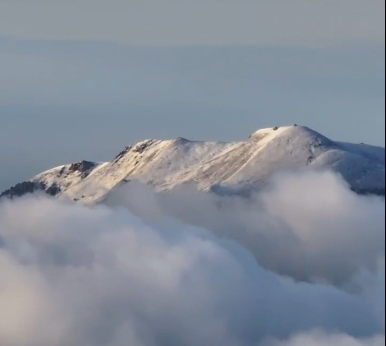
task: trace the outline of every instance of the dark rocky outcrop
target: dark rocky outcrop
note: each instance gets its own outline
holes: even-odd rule
[[[91,162],[83,160],[83,161],[72,164],[69,168],[69,171],[72,172],[77,172],[81,173],[83,178],[87,177],[93,168],[95,168],[96,164],[93,162]]]
[[[155,143],[153,142],[155,141],[151,140],[149,141],[148,141],[141,143],[138,144],[132,149],[134,153],[138,153],[141,154],[145,152],[148,149]]]
[[[0,197],[9,197],[13,198],[14,197],[18,197],[22,196],[26,194],[33,193],[40,190],[45,190],[45,188],[44,184],[40,183],[28,182],[24,182],[16,185],[8,190],[7,190],[0,195]]]
[[[117,162],[127,155],[130,151],[134,154],[141,154],[145,152],[154,142],[153,140],[149,140],[141,143],[139,143],[133,146],[128,146],[115,157],[114,162]]]
[[[53,184],[53,185],[45,189],[45,192],[51,196],[56,196],[60,194],[61,193],[61,189],[57,184]]]
[[[133,147],[131,146],[126,146],[124,150],[122,151],[116,156],[114,161],[116,162],[123,158]]]
[[[47,187],[45,183],[27,182],[22,183],[18,184],[8,190],[4,191],[0,196],[0,198],[5,197],[12,199],[16,197],[21,197],[25,195],[35,193],[33,192],[41,191],[46,193],[51,196],[56,196],[61,193],[60,187],[55,184],[49,187]]]

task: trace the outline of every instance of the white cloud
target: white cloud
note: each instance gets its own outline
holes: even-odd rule
[[[167,45],[186,44],[258,44],[321,45],[355,40],[374,41],[384,41],[385,2],[381,0],[321,0],[317,1],[301,0],[248,0],[238,1],[232,0],[220,1],[216,0],[206,1],[167,0],[162,2],[154,0],[141,1],[113,0],[108,2],[99,0],[56,1],[52,0],[2,0],[0,4],[0,34],[4,35],[35,38],[95,40],[116,41],[133,44]]]
[[[125,208],[87,207],[60,202],[37,196],[0,204],[0,321],[0,344],[6,346],[195,346],[199,345],[250,346],[270,345],[279,346],[318,346],[331,345],[332,341],[347,342],[347,346],[379,346],[363,340],[383,333],[384,307],[381,312],[374,308],[374,301],[380,302],[378,294],[384,291],[384,273],[356,273],[358,290],[354,295],[335,287],[317,284],[295,283],[261,267],[249,253],[234,243],[201,229],[177,222],[171,215],[170,209],[163,210],[157,206],[157,197],[142,190],[132,191],[136,198],[123,201],[137,213],[148,214],[141,218],[136,217]],[[324,198],[333,204],[322,203],[323,197],[312,200],[320,206],[315,212],[321,216],[330,214],[338,227],[352,227],[352,222],[343,222],[332,213],[341,200],[349,204],[347,209],[336,211],[344,218],[356,220],[356,214],[363,213],[359,208],[376,209],[378,201],[367,199],[359,200],[340,187],[336,191],[329,189],[339,183],[335,180],[324,191]],[[177,194],[173,197],[183,205],[189,203],[192,218],[199,217],[201,202],[207,203],[203,196]],[[288,190],[288,180],[276,180],[274,191],[263,199],[284,203]],[[248,218],[249,210],[240,203],[228,220],[235,230]],[[363,249],[348,239],[344,246],[351,247],[349,258],[363,261]],[[365,212],[361,217],[367,217],[367,225],[380,223],[379,214]],[[350,229],[337,229],[337,240],[343,233],[350,238]],[[283,222],[283,229],[276,228],[278,235],[286,237],[287,226]],[[319,220],[318,216],[303,213],[305,221]],[[309,187],[311,177],[300,176],[298,183],[302,182]],[[273,213],[267,208],[266,215],[259,213],[261,220],[270,219]],[[328,182],[330,178],[313,176],[315,183]],[[306,194],[313,194],[312,189],[305,189],[302,200],[309,204]],[[217,218],[220,213],[201,215],[208,220]],[[288,210],[278,203],[284,220]],[[334,231],[327,236],[329,245],[333,243]],[[316,329],[325,330],[324,334],[307,333]],[[275,251],[270,257],[281,257],[280,251]],[[293,340],[284,344],[269,340]],[[343,263],[347,254],[342,247]],[[376,237],[375,232],[369,232],[369,238]],[[333,335],[336,330],[342,331],[342,335]],[[292,254],[296,259],[299,247]],[[304,231],[301,223],[298,232]],[[304,207],[294,213],[304,212]]]
[[[345,283],[358,271],[363,267],[371,271],[376,270],[379,258],[384,254],[385,242],[385,234],[384,201],[378,198],[360,197],[350,191],[343,179],[330,172],[307,172],[286,174],[274,178],[269,190],[255,195],[247,201],[241,198],[225,198],[198,192],[189,188],[184,188],[177,192],[154,195],[151,191],[139,186],[131,185],[115,192],[107,199],[110,205],[123,205],[143,217],[160,217],[167,215],[187,223],[208,229],[219,236],[226,236],[242,245],[253,253],[261,265],[270,270],[301,280],[320,280],[340,285]]]

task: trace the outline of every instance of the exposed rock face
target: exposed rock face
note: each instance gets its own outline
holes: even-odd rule
[[[155,141],[153,140],[146,140],[148,141],[141,142],[136,145],[132,148],[132,152],[135,153],[141,154],[143,153],[147,150],[153,145]]]
[[[56,196],[60,194],[61,192],[61,188],[56,184],[54,184],[48,188],[45,189],[45,192],[50,195],[52,196]]]
[[[128,147],[124,147],[126,148],[118,154],[115,158],[115,162],[119,161],[122,158],[134,147],[131,146],[126,146]]]
[[[39,183],[33,182],[24,182],[16,185],[8,190],[7,190],[0,195],[0,198],[5,197],[11,198],[24,196],[24,195],[33,193],[37,191],[42,191],[47,193],[48,195],[55,196],[60,195],[61,191],[60,187],[55,184],[51,186],[48,189],[47,187],[44,183],[40,182]]]
[[[83,178],[86,178],[91,170],[97,165],[93,162],[91,162],[83,160],[83,161],[72,164],[69,168],[69,172],[73,172],[71,173],[77,172],[81,173]]]
[[[1,197],[7,196],[8,197],[19,197],[29,193],[32,193],[38,190],[44,190],[44,187],[42,183],[27,182],[23,182],[16,185],[8,190],[4,191],[0,196]]]

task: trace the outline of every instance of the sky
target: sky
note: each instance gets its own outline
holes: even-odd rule
[[[99,161],[109,160],[129,144],[147,138],[170,138],[183,137],[208,140],[242,140],[259,128],[297,123],[308,126],[334,139],[385,146],[385,78],[385,1],[381,0],[237,0],[164,0],[109,0],[0,0],[0,191],[53,166],[85,159]]]

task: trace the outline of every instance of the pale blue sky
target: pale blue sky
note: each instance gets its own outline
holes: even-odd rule
[[[172,138],[181,136],[193,139],[236,140],[247,138],[252,131],[262,127],[297,123],[307,125],[335,139],[384,145],[385,139],[385,95],[384,10],[384,0],[321,0],[317,2],[301,0],[186,1],[166,0],[161,7],[159,1],[114,0],[107,2],[99,0],[71,0],[64,2],[52,0],[0,0],[0,190],[53,166],[82,159],[107,160],[114,156],[126,145],[145,138]]]

